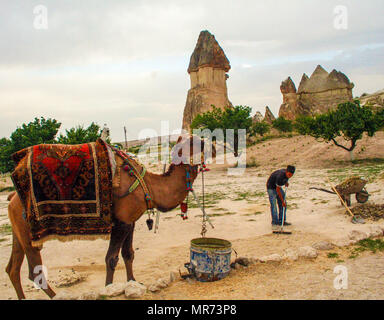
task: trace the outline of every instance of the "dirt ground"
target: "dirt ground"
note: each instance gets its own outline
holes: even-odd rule
[[[354,165],[348,161],[349,155],[344,151],[324,143],[314,142],[312,138],[298,137],[271,140],[258,144],[247,150],[247,159],[253,159],[254,166],[247,168],[244,174],[239,176],[229,176],[224,165],[210,165],[211,171],[205,173],[207,213],[211,216],[214,230],[208,224],[206,237],[215,237],[229,240],[239,256],[261,257],[273,253],[283,253],[284,249],[310,245],[321,240],[334,241],[344,239],[351,230],[368,230],[371,225],[384,225],[384,221],[369,221],[362,225],[353,224],[335,195],[308,189],[312,186],[330,189],[327,183],[327,175],[335,185],[351,175],[357,174],[368,179],[367,189],[371,195],[370,202],[384,203],[383,177],[384,167],[384,133],[380,132],[375,138],[361,140],[356,155],[357,161]],[[265,264],[259,263],[233,271],[224,279],[213,283],[179,280],[157,293],[147,293],[143,299],[367,299],[384,299],[384,274],[383,253],[362,253],[356,258],[350,258],[351,247],[320,251],[318,259]],[[184,263],[189,261],[190,239],[200,237],[202,217],[201,210],[194,205],[188,211],[189,219],[184,221],[179,217],[179,208],[161,215],[158,233],[148,230],[145,223],[146,215],[137,222],[134,237],[135,258],[134,269],[136,280],[147,285],[161,276],[166,276],[173,270],[185,272]],[[104,286],[105,276],[104,258],[108,247],[108,241],[99,239],[94,241],[81,241],[61,242],[54,240],[46,242],[42,251],[43,262],[48,269],[48,280],[58,292],[62,290],[78,294],[94,290],[98,291]],[[287,213],[288,221],[293,224],[293,235],[271,235],[269,203],[265,188],[266,179],[273,170],[283,167],[288,164],[296,165],[297,170],[290,183],[287,195],[288,209]],[[16,295],[5,271],[11,251],[11,238],[7,210],[6,191],[0,194],[0,299],[16,299]],[[27,278],[27,264],[25,260],[20,274],[27,298],[36,299],[46,299],[45,294],[34,288]],[[336,265],[346,266],[348,270],[348,290],[334,290],[333,282],[336,276],[333,272]],[[81,275],[83,280],[66,287],[57,287],[64,275]],[[121,258],[115,274],[115,282],[126,282],[124,264]],[[201,177],[194,184],[195,193],[201,195]],[[0,182],[7,186],[10,182],[9,178],[5,177]],[[337,254],[337,259],[328,257],[328,253]]]

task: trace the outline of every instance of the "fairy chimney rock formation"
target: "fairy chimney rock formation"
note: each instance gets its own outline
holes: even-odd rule
[[[261,122],[263,121],[263,117],[261,113],[258,111],[257,111],[253,117],[252,120],[254,122]]]
[[[301,115],[312,115],[326,112],[337,107],[338,104],[353,100],[352,90],[354,86],[350,81],[346,75],[341,72],[334,70],[329,74],[322,66],[318,65],[310,77],[305,74],[303,74],[299,87],[295,94],[296,89],[291,77],[283,81],[280,88],[283,96],[283,103],[280,108],[279,115],[292,120]]]
[[[267,105],[266,108],[265,115],[263,121],[264,121],[269,124],[272,124],[276,119],[275,117]]]
[[[280,108],[279,113],[279,117],[283,117],[287,119],[294,120],[295,116],[299,112],[298,108],[297,97],[297,92],[296,87],[294,83],[290,77],[287,77],[289,78],[284,81],[283,81],[280,87],[281,92],[283,95],[283,103]]]
[[[188,92],[186,104],[184,109],[182,129],[189,130],[192,120],[199,114],[212,110],[212,105],[219,108],[223,109],[228,106],[232,106],[228,98],[226,81],[228,77],[227,72],[231,69],[230,64],[222,48],[221,48],[213,35],[207,31],[201,31],[195,49],[191,56],[188,71],[190,78],[191,87]]]

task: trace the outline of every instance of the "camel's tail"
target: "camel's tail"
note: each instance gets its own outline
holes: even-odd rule
[[[318,188],[312,187],[308,189],[313,189],[325,192],[332,194],[337,194],[335,192],[331,191],[321,188]]]
[[[15,190],[14,192],[10,193],[7,198],[8,201],[12,201],[10,200],[15,196],[16,192]]]

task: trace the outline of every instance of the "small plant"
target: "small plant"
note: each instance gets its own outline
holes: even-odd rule
[[[12,229],[11,225],[7,224],[2,224],[4,225],[0,225],[0,234],[4,235],[8,235],[12,234]]]
[[[334,258],[338,258],[339,256],[339,254],[337,253],[331,252],[329,253],[328,253],[327,257],[333,259]]]
[[[365,239],[358,242],[358,246],[360,246],[361,250],[362,251],[369,250],[374,253],[378,252],[377,251],[377,250],[382,251],[384,251],[384,241],[381,239],[371,239],[367,238],[369,239]]]

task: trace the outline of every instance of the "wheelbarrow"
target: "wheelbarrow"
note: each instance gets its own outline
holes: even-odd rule
[[[351,194],[355,194],[356,201],[359,203],[366,203],[368,200],[370,195],[364,186],[369,182],[359,177],[351,177],[333,188],[336,189],[332,191],[320,188],[315,188],[313,187],[308,189],[314,189],[333,194],[336,194],[335,190],[345,203],[349,206],[351,206]],[[341,201],[341,202],[343,206],[343,202]]]

